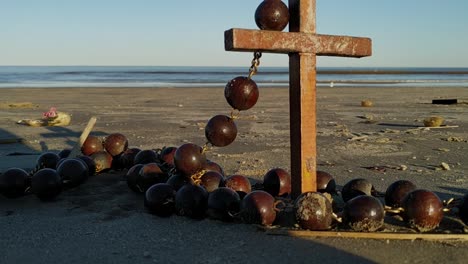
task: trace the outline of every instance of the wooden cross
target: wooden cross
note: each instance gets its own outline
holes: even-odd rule
[[[290,110],[290,134],[291,158],[292,196],[297,198],[302,192],[316,191],[316,172],[317,168],[316,161],[316,56],[362,57],[371,55],[371,39],[358,37],[338,36],[316,34],[316,0],[289,0],[290,19],[289,24],[289,32],[270,31],[262,30],[232,29],[225,31],[225,51],[240,51],[280,53],[289,53],[289,62],[290,86],[289,90]]]

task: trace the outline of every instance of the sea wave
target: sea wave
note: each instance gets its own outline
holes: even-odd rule
[[[23,87],[223,87],[230,80],[236,76],[248,76],[248,68],[242,67],[181,67],[149,66],[34,66],[0,66],[0,87],[18,88]],[[426,85],[432,86],[468,87],[468,68],[329,68],[317,68],[317,86],[374,86],[378,87],[397,86],[405,87]],[[287,67],[260,67],[259,71],[253,78],[259,85],[278,86],[289,86],[289,72]]]

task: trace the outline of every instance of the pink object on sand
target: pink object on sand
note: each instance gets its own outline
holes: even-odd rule
[[[56,108],[55,107],[51,107],[49,111],[48,112],[44,112],[43,114],[43,118],[53,118],[57,116]]]

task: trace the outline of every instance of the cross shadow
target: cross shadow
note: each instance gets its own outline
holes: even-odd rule
[[[66,145],[71,148],[75,145],[79,138],[82,132],[81,131],[77,132],[70,129],[66,127],[54,126],[50,126],[52,127],[45,127],[49,132],[45,133],[41,133],[40,136],[46,139],[57,138],[65,138],[66,140]],[[103,137],[107,135],[107,133],[100,131],[92,131],[92,133],[91,134],[99,137]],[[47,147],[45,143],[42,151],[52,151],[47,148]],[[42,148],[43,142],[43,141],[40,142]]]
[[[13,133],[5,129],[0,128],[0,173],[8,168],[17,167],[29,170],[35,166],[35,162],[38,156],[44,152],[48,152],[48,151],[57,153],[64,149],[71,148],[75,145],[81,135],[81,131],[77,132],[65,127],[60,127],[44,127],[48,131],[44,133],[39,133],[36,137],[39,143],[40,148],[38,151],[37,147],[33,147],[28,141]],[[65,146],[61,149],[51,148],[47,142],[52,139],[65,139]],[[98,136],[104,136],[108,134],[101,131],[94,131],[90,134]]]
[[[38,155],[41,153],[36,149],[30,146],[27,141],[19,136],[4,129],[0,129],[0,173],[5,170],[12,167],[17,167],[25,169],[29,169],[34,167],[34,163]]]

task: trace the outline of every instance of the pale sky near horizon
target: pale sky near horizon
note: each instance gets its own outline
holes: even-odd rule
[[[206,0],[202,1],[184,0],[158,1],[152,0],[0,0],[0,65],[125,65],[186,66],[249,66],[253,54],[224,51],[224,31],[230,28],[244,28],[257,29],[253,16],[261,0]],[[319,57],[318,66],[367,67],[468,67],[468,1],[464,0],[391,0],[317,0],[317,32],[323,34],[362,36],[373,38],[373,57],[360,59]],[[261,64],[267,66],[287,66],[288,55],[264,54]]]

